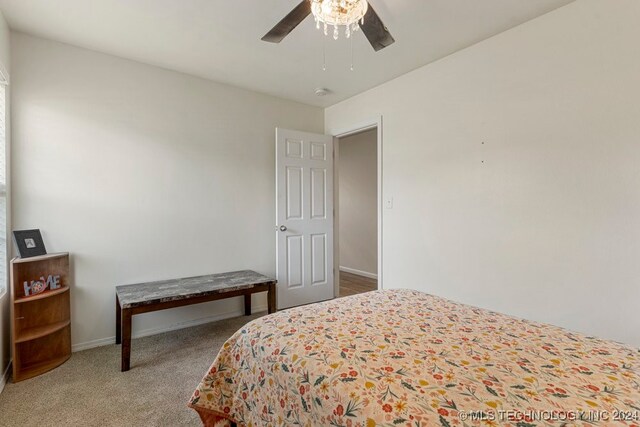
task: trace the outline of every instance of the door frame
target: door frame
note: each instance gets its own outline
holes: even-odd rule
[[[381,115],[370,119],[359,122],[341,129],[333,135],[334,141],[334,297],[339,297],[340,279],[340,256],[339,245],[340,241],[339,230],[340,221],[339,216],[339,139],[375,128],[377,129],[377,213],[378,270],[377,273],[378,277],[377,281],[379,290],[384,289],[383,284],[383,191],[383,116]]]

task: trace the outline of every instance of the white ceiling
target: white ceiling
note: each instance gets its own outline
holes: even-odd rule
[[[342,37],[337,41],[326,39],[327,71],[322,70],[323,35],[316,29],[312,18],[308,18],[280,44],[263,43],[260,38],[295,6],[300,0],[0,0],[0,8],[12,29],[82,47],[318,106],[331,105],[569,3],[574,0],[369,0],[396,39],[395,44],[376,54],[360,31],[354,39],[355,71],[350,71],[350,42]],[[333,94],[319,98],[313,93],[316,87],[328,87]]]

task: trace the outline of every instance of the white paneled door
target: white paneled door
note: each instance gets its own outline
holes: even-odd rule
[[[334,295],[333,266],[333,137],[278,128],[276,132],[276,178],[277,288],[277,304],[279,309],[331,299]]]

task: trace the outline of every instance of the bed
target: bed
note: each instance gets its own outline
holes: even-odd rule
[[[287,310],[252,321],[237,332],[224,344],[211,367],[193,394],[188,405],[197,411],[205,426],[364,426],[443,426],[508,425],[520,427],[555,425],[619,425],[640,426],[640,354],[638,350],[624,345],[578,334],[553,326],[524,320],[458,303],[412,290],[384,290]]]

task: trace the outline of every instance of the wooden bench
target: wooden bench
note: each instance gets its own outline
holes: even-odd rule
[[[139,314],[194,304],[240,296],[244,296],[244,307],[245,315],[251,315],[251,294],[261,292],[268,292],[268,314],[276,312],[276,280],[248,270],[234,272],[137,284],[116,286],[116,344],[122,344],[121,355],[121,372],[128,371],[130,367],[132,316]]]

